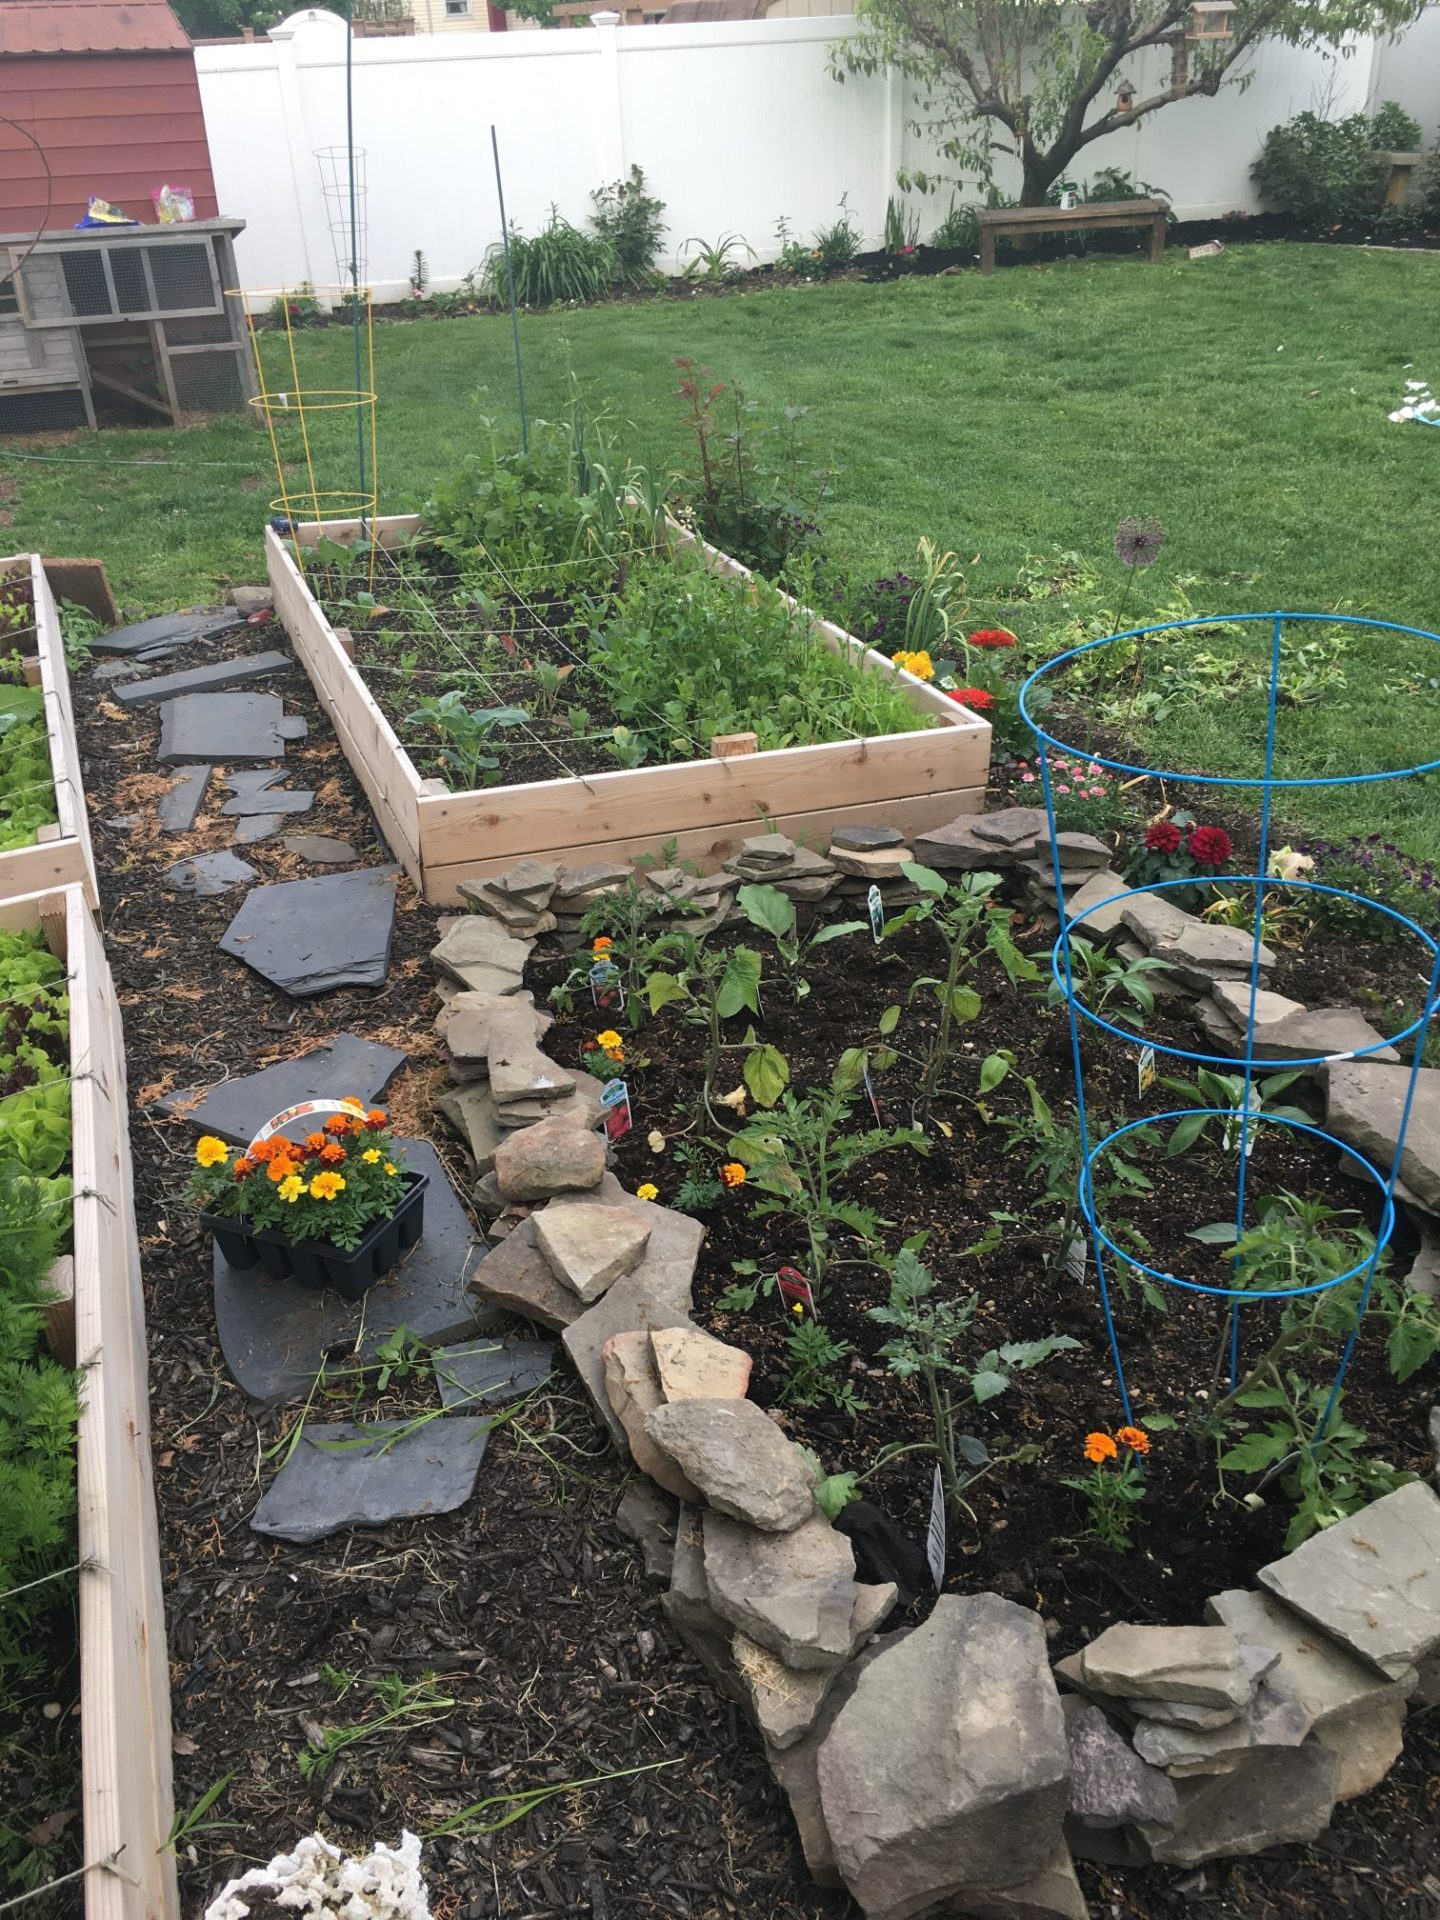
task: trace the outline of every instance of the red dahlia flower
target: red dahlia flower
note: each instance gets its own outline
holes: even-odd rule
[[[977,688],[948,689],[948,696],[958,704],[978,712],[991,711],[995,705],[994,696],[986,690]]]
[[[1159,822],[1147,828],[1144,837],[1144,844],[1148,851],[1163,855],[1171,855],[1178,851],[1182,840],[1181,830],[1171,822]]]
[[[1007,630],[999,629],[978,630],[970,634],[968,644],[973,647],[997,649],[1016,647],[1017,637]]]
[[[1232,846],[1230,836],[1221,828],[1210,826],[1201,826],[1192,830],[1188,837],[1187,845],[1190,853],[1198,865],[1209,868],[1220,868],[1231,858]]]

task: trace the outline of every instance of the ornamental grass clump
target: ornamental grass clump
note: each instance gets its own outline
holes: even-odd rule
[[[392,1215],[407,1191],[404,1156],[393,1143],[384,1112],[347,1099],[345,1113],[334,1115],[298,1142],[277,1134],[254,1142],[239,1154],[213,1135],[199,1139],[187,1198],[204,1213],[241,1223],[251,1231],[279,1231],[292,1241],[325,1241],[342,1250],[354,1251],[369,1226]]]

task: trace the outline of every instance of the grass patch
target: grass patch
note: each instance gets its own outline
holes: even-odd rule
[[[1182,578],[1197,609],[1338,608],[1420,626],[1438,624],[1433,594],[1435,435],[1386,422],[1407,377],[1440,378],[1440,259],[1418,254],[1282,245],[1245,247],[1199,264],[1105,257],[946,279],[804,287],[526,316],[521,323],[531,413],[559,412],[569,371],[631,424],[634,457],[662,467],[683,453],[672,360],[688,353],[773,411],[786,402],[811,407],[814,450],[840,470],[825,541],[836,561],[879,572],[907,563],[922,532],[959,551],[975,598],[1001,596],[1026,555],[1068,548],[1103,557],[1122,514],[1158,514],[1171,536],[1145,587],[1159,601]],[[10,545],[103,556],[122,600],[153,610],[209,598],[225,584],[261,576],[258,531],[275,488],[265,436],[235,419],[184,432],[116,432],[0,451],[0,484],[12,481]],[[392,511],[418,505],[434,478],[476,445],[481,414],[516,420],[507,319],[379,324],[375,339],[383,503]],[[1440,705],[1433,694],[1386,691],[1440,671],[1413,646],[1370,639],[1350,657],[1347,691],[1304,714],[1307,771],[1401,763],[1440,738]],[[1417,853],[1440,840],[1440,803],[1411,786],[1313,795],[1286,812],[1333,833],[1384,827]],[[1159,744],[1179,765],[1212,761],[1229,729],[1224,701],[1205,702],[1161,729]],[[350,337],[330,329],[300,338],[306,379],[317,387],[349,384]],[[349,485],[352,465],[320,485]]]

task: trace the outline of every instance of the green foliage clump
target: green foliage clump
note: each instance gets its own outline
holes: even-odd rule
[[[546,307],[557,304],[583,304],[601,299],[620,275],[618,254],[614,242],[601,233],[588,233],[570,223],[553,204],[547,224],[531,238],[512,224],[509,236],[510,269],[517,306]],[[509,292],[504,245],[497,243],[488,251],[481,273],[481,284],[487,296],[498,305],[508,304]]]
[[[1372,124],[1362,113],[1332,121],[1307,110],[1269,133],[1251,173],[1266,203],[1307,227],[1327,228],[1370,219],[1379,212],[1388,170],[1372,137]]]
[[[0,685],[0,852],[34,845],[40,826],[56,822],[55,795],[41,689],[20,685]]]
[[[1421,124],[1396,101],[1386,100],[1377,111],[1371,123],[1371,143],[1377,150],[1388,151],[1413,152],[1420,148],[1422,140]]]
[[[591,196],[595,209],[590,222],[598,237],[612,249],[618,279],[639,286],[652,274],[666,227],[662,218],[665,204],[647,191],[643,169],[633,164],[628,176],[595,190]]]

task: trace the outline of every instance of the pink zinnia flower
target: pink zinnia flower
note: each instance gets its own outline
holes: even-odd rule
[[[1070,786],[1062,784],[1056,786],[1055,790],[1057,794],[1066,795],[1070,794]]]
[[[1035,775],[1029,772],[1027,772],[1021,775],[1021,784],[1033,784],[1035,781]]]

